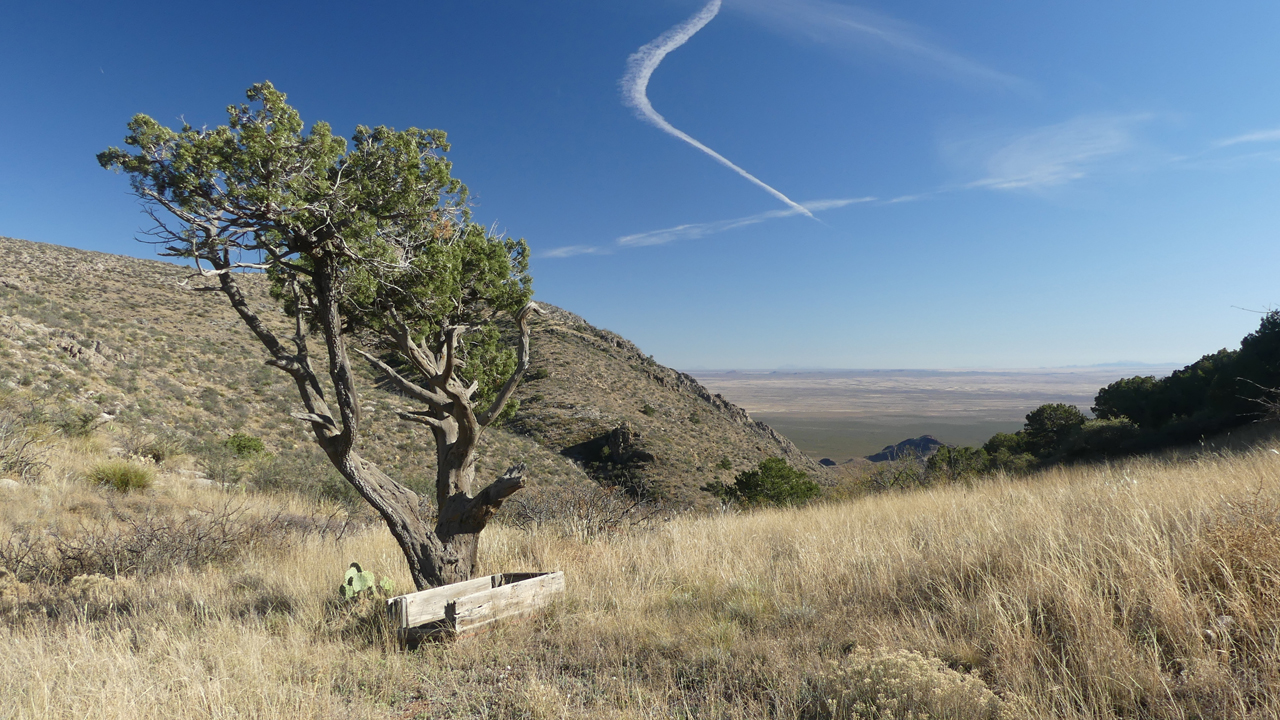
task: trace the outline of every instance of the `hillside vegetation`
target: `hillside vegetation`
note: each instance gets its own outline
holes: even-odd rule
[[[341,509],[289,495],[245,492],[192,482],[187,458],[178,455],[155,467],[151,489],[123,493],[85,480],[113,440],[100,431],[86,438],[45,441],[39,478],[0,488],[0,704],[14,718],[470,718],[827,717],[826,699],[864,705],[859,717],[881,717],[867,707],[932,709],[928,717],[1271,718],[1280,712],[1280,460],[1268,441],[1251,450],[1138,460],[1093,468],[1060,469],[792,509],[681,517],[619,530],[581,534],[567,515],[524,529],[500,524],[482,537],[482,572],[561,569],[568,577],[568,593],[539,618],[506,625],[482,637],[402,655],[388,645],[379,600],[342,601],[336,592],[346,566],[354,560],[403,589],[411,587],[399,553],[385,529],[352,521]]]
[[[289,418],[297,395],[287,374],[266,366],[256,344],[223,297],[186,267],[6,238],[0,238],[0,387],[38,398],[67,421],[87,426],[110,423],[139,440],[166,440],[181,446],[217,445],[236,432],[262,438],[274,459],[271,467],[257,468],[262,483],[321,488],[338,499],[352,495],[319,454],[304,423]],[[491,479],[516,462],[528,463],[531,484],[583,486],[596,481],[625,485],[682,505],[711,502],[697,488],[776,455],[812,473],[823,470],[782,437],[685,375],[656,363],[628,341],[550,305],[547,318],[533,320],[532,368],[518,394],[522,409],[506,427],[487,429],[480,442],[478,477]],[[370,432],[364,454],[412,486],[434,482],[434,450],[427,429],[397,419],[402,402],[367,366],[359,365],[362,385],[370,391],[364,412]],[[245,275],[241,281],[256,307],[275,308],[263,276]],[[282,331],[288,319],[277,311],[263,314]],[[205,470],[225,469],[226,462],[210,457]]]
[[[929,460],[931,471],[945,465],[950,476],[996,471],[1023,472],[1038,466],[1123,457],[1205,442],[1207,438],[1236,432],[1256,422],[1280,418],[1280,310],[1264,313],[1258,329],[1243,338],[1239,350],[1222,349],[1163,377],[1137,376],[1118,380],[1100,389],[1094,399],[1091,419],[1078,407],[1065,403],[1045,403],[1027,414],[1023,429],[1013,433],[997,433],[980,447],[943,448]]]
[[[480,540],[480,573],[564,570],[568,591],[543,613],[470,639],[400,653],[390,640],[378,587],[404,593],[414,587],[395,541],[313,451],[300,424],[287,419],[289,388],[254,356],[230,310],[179,267],[0,238],[0,709],[13,718],[1033,718],[1267,718],[1280,716],[1280,451],[1273,426],[1261,425],[1191,451],[1015,473],[971,468],[974,454],[947,447],[932,466],[887,461],[858,481],[808,464],[790,443],[684,375],[654,363],[630,343],[557,308],[535,326],[533,367],[513,419],[485,434],[480,473],[493,475],[514,459],[529,463],[533,487],[512,498]],[[394,421],[397,395],[376,389],[364,411],[376,428],[366,454],[407,478],[430,478],[430,454],[414,427]],[[764,484],[803,506],[745,512],[719,506],[700,486],[729,491]],[[353,561],[376,575],[375,589],[349,600],[337,590]],[[266,288],[247,275],[256,303],[268,307]],[[638,504],[635,495],[664,499],[664,504]]]

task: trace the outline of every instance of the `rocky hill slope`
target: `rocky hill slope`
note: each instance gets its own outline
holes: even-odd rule
[[[549,306],[547,316],[533,325],[530,375],[518,394],[521,409],[506,428],[574,460],[595,478],[643,486],[663,497],[688,498],[688,491],[714,479],[731,479],[734,472],[751,467],[770,455],[783,457],[794,466],[820,474],[824,470],[786,439],[719,395],[712,395],[692,377],[657,363],[629,341],[609,331],[593,327],[576,314]]]
[[[937,452],[944,444],[936,438],[930,435],[923,435],[918,437],[904,440],[894,445],[888,445],[879,452],[868,456],[864,459],[874,462],[886,462],[908,457],[927,459]]]
[[[288,418],[298,401],[286,375],[264,365],[260,349],[218,292],[182,266],[0,237],[0,391],[42,405],[46,411],[103,424],[117,436],[142,433],[170,437],[188,445],[218,441],[237,431],[261,437],[272,452],[283,457],[316,455],[303,423]],[[657,364],[629,342],[566,311],[549,307],[547,316],[532,322],[532,370],[518,393],[521,409],[505,427],[488,429],[481,443],[479,473],[490,478],[515,461],[527,462],[532,483],[618,482],[683,504],[707,501],[696,488],[713,479],[724,480],[774,454],[810,472],[826,472],[783,437],[682,373]],[[431,481],[434,461],[430,437],[424,429],[397,419],[394,411],[408,404],[380,386],[370,368],[361,367],[367,430],[362,451],[394,476],[418,487]],[[273,306],[263,278],[247,275],[244,283],[258,306]],[[314,464],[294,464],[297,473],[319,472]],[[268,314],[283,327],[286,319],[279,312]]]

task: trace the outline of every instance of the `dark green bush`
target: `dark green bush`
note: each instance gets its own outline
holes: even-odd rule
[[[1062,403],[1050,403],[1039,407],[1027,415],[1023,433],[1023,450],[1042,457],[1053,454],[1066,440],[1077,432],[1085,423],[1088,418],[1075,406]]]
[[[769,505],[801,505],[817,497],[821,491],[820,487],[802,471],[792,468],[783,458],[771,457],[762,461],[757,469],[745,471],[736,476],[734,484],[730,485],[718,481],[704,485],[701,489],[726,502],[731,502],[746,506]]]
[[[238,458],[248,458],[265,453],[266,449],[265,445],[262,440],[254,436],[243,433],[235,433],[229,437],[224,441],[224,445],[234,453]]]
[[[1016,475],[1025,475],[1037,467],[1037,458],[1029,453],[1013,452],[1006,448],[1000,448],[996,453],[990,456],[990,469],[994,471],[1001,471]]]
[[[1097,419],[1088,421],[1058,449],[1058,455],[1065,459],[1084,458],[1111,457],[1126,454],[1132,450],[1140,435],[1139,427],[1127,418],[1122,417],[1114,419]]]

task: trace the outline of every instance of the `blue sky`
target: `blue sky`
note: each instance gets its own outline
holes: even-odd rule
[[[1104,2],[854,3],[818,0],[587,2],[477,0],[424,3],[7,3],[0,12],[0,133],[0,235],[147,257],[152,249],[132,240],[146,223],[123,178],[97,168],[93,154],[121,141],[128,117],[142,111],[166,123],[218,124],[250,84],[269,78],[309,120],[327,120],[345,134],[357,124],[438,127],[450,133],[455,172],[473,192],[475,217],[531,242],[536,295],[634,340],[661,362],[683,369],[798,366],[841,368],[1037,367],[1127,361],[1184,363],[1237,341],[1258,324],[1257,311],[1280,305],[1280,7],[1277,3]]]

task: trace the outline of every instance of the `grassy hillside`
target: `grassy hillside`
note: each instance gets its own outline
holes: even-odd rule
[[[305,425],[288,417],[299,405],[288,375],[264,365],[261,350],[219,293],[208,289],[209,283],[179,266],[0,237],[0,387],[34,398],[68,423],[113,425],[117,436],[147,436],[190,446],[218,441],[238,431],[260,437],[279,460],[265,471],[292,476],[263,481],[295,485],[319,476],[338,494],[343,488],[314,448]],[[552,306],[547,317],[533,321],[533,372],[519,394],[523,409],[506,428],[491,428],[482,436],[478,474],[494,478],[517,460],[529,464],[531,483],[582,485],[591,477],[642,486],[681,504],[708,502],[696,488],[713,479],[732,479],[732,471],[713,467],[727,458],[734,469],[745,469],[774,454],[817,474],[823,471],[788,441],[719,397],[710,395],[692,378],[655,363],[632,344]],[[394,476],[417,487],[434,481],[434,450],[427,430],[396,419],[395,410],[407,406],[399,396],[382,388],[367,366],[358,365],[366,408],[365,454]],[[243,284],[255,305],[274,306],[262,276],[245,275]],[[631,441],[607,454],[609,433],[626,423]],[[287,320],[277,311],[263,315],[283,328]]]
[[[582,540],[566,518],[531,529],[495,526],[482,537],[482,572],[563,569],[569,581],[567,595],[540,618],[505,626],[481,637],[406,654],[390,651],[379,622],[380,602],[341,603],[335,589],[351,560],[410,587],[395,543],[378,525],[350,526],[338,510],[280,494],[232,493],[190,482],[182,457],[165,462],[152,489],[131,495],[88,485],[83,475],[105,456],[101,436],[50,444],[41,480],[0,490],[0,706],[13,718],[492,718],[823,717],[826,698],[880,704],[933,703],[931,717],[1264,718],[1280,714],[1280,460],[1270,447],[1066,470],[790,510],[684,517]],[[138,552],[148,542],[166,552]]]
[[[517,497],[542,498],[530,514],[502,514],[481,538],[480,573],[564,569],[569,589],[546,613],[475,638],[405,654],[391,649],[380,600],[343,601],[336,590],[352,560],[407,591],[412,585],[390,534],[338,493],[315,492],[334,480],[288,412],[288,387],[261,365],[225,305],[175,266],[0,239],[0,707],[5,718],[573,718],[758,717],[1105,718],[1267,718],[1280,716],[1280,457],[1272,429],[1261,426],[1188,454],[976,479],[777,511],[635,514],[623,495],[597,490],[593,478],[640,484],[673,499],[694,498],[699,484],[775,453],[803,462],[793,446],[683,375],[655,364],[626,341],[557,309],[535,327],[533,372],[514,420],[486,434],[482,472],[493,473],[515,458],[531,462],[536,487]],[[430,454],[414,427],[391,420],[400,401],[367,375],[370,455],[412,482],[430,476]],[[248,482],[212,483],[220,441],[234,431],[262,437],[270,452],[235,461]],[[131,478],[138,487],[126,492],[93,480]]]

